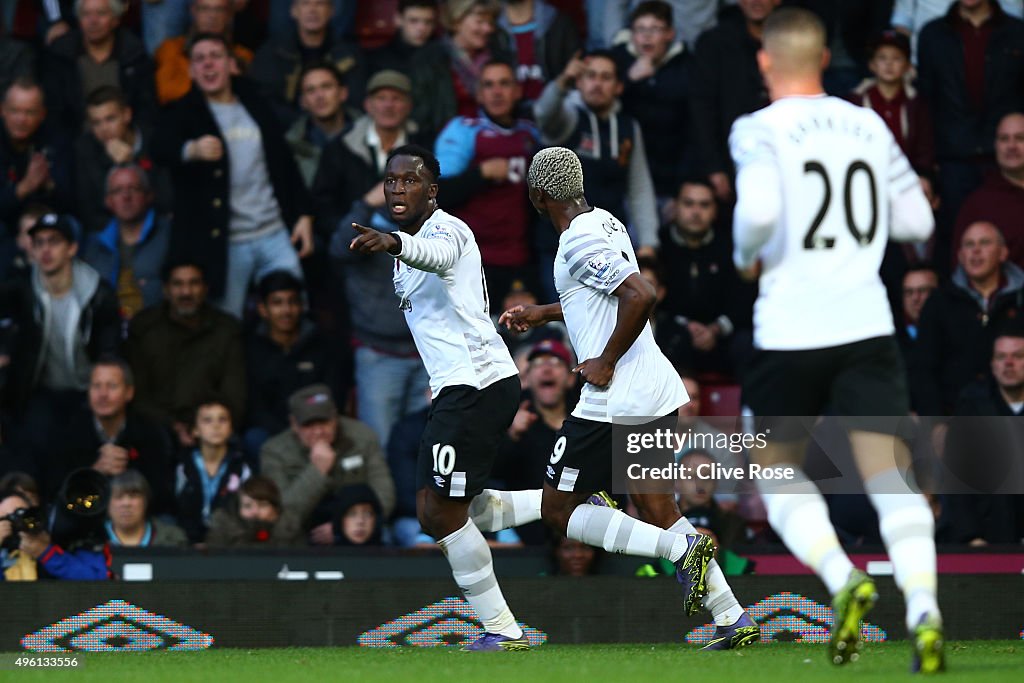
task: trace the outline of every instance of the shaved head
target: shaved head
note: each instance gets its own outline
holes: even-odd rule
[[[826,46],[826,33],[824,25],[816,15],[809,11],[797,8],[783,8],[770,14],[764,23],[763,40],[763,49],[768,58],[767,68],[774,77],[801,76],[820,73],[825,64]]]

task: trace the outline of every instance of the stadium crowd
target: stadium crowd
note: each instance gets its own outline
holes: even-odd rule
[[[653,332],[695,399],[681,412],[693,429],[714,430],[705,417],[739,414],[738,381],[754,351],[751,333],[756,286],[740,279],[733,264],[730,223],[734,173],[727,144],[732,121],[769,103],[755,60],[763,20],[780,4],[800,5],[820,14],[829,30],[828,92],[878,111],[909,158],[937,215],[937,231],[927,243],[889,246],[882,268],[918,416],[1016,416],[1024,411],[1024,13],[1021,0],[644,0],[374,0],[96,0],[0,1],[0,540],[5,571],[69,578],[103,578],[91,554],[96,546],[416,545],[426,541],[416,520],[415,458],[429,403],[428,379],[394,294],[391,256],[350,253],[353,223],[394,230],[381,190],[388,151],[411,141],[433,148],[442,166],[438,204],[471,225],[481,250],[493,316],[516,304],[553,301],[552,266],[558,237],[530,208],[525,185],[530,158],[542,146],[566,145],[582,159],[588,199],[627,222],[643,274],[658,290]],[[539,488],[555,436],[579,392],[565,326],[552,324],[524,335],[500,330],[521,369],[522,404],[502,446],[494,476],[500,489]],[[82,539],[82,554],[16,531],[6,516],[67,495],[66,477],[88,467],[110,479],[109,511],[99,536]],[[1024,517],[1020,496],[934,496],[940,543],[1021,543]],[[715,534],[723,548],[771,538],[755,493],[709,487],[682,486],[679,507],[694,524]],[[836,526],[850,543],[876,543],[861,518],[869,507],[853,495],[832,498]],[[547,537],[539,523],[497,535],[492,542],[572,548]],[[737,455],[712,449],[678,454],[695,462],[736,460]],[[950,428],[940,418],[929,429],[940,453]]]

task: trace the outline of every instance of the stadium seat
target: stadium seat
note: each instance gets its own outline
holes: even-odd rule
[[[740,414],[741,402],[741,386],[736,384],[711,384],[701,386],[701,411],[704,416],[714,417],[719,416],[736,416]]]

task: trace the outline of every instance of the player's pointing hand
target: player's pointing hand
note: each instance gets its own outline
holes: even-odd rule
[[[401,245],[398,239],[394,235],[376,230],[356,223],[351,224],[358,234],[350,243],[349,250],[367,254],[382,252],[386,252],[396,255],[401,251]]]

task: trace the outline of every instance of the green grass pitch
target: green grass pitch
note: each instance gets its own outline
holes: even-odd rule
[[[908,674],[910,655],[909,642],[867,644],[861,660],[841,668],[827,663],[824,645],[781,643],[756,645],[738,652],[703,653],[685,645],[546,645],[527,652],[493,653],[462,653],[453,648],[364,649],[351,647],[246,650],[218,649],[195,653],[86,654],[85,668],[74,671],[37,670],[0,673],[0,680],[93,681],[100,683],[127,681],[146,683],[210,681],[270,682],[281,683],[316,681],[394,681],[457,683],[542,683],[650,681],[729,682],[777,680],[792,683],[829,681],[884,682],[919,679]],[[967,641],[947,644],[948,671],[937,679],[944,682],[1021,681],[1024,674],[1024,641]]]

